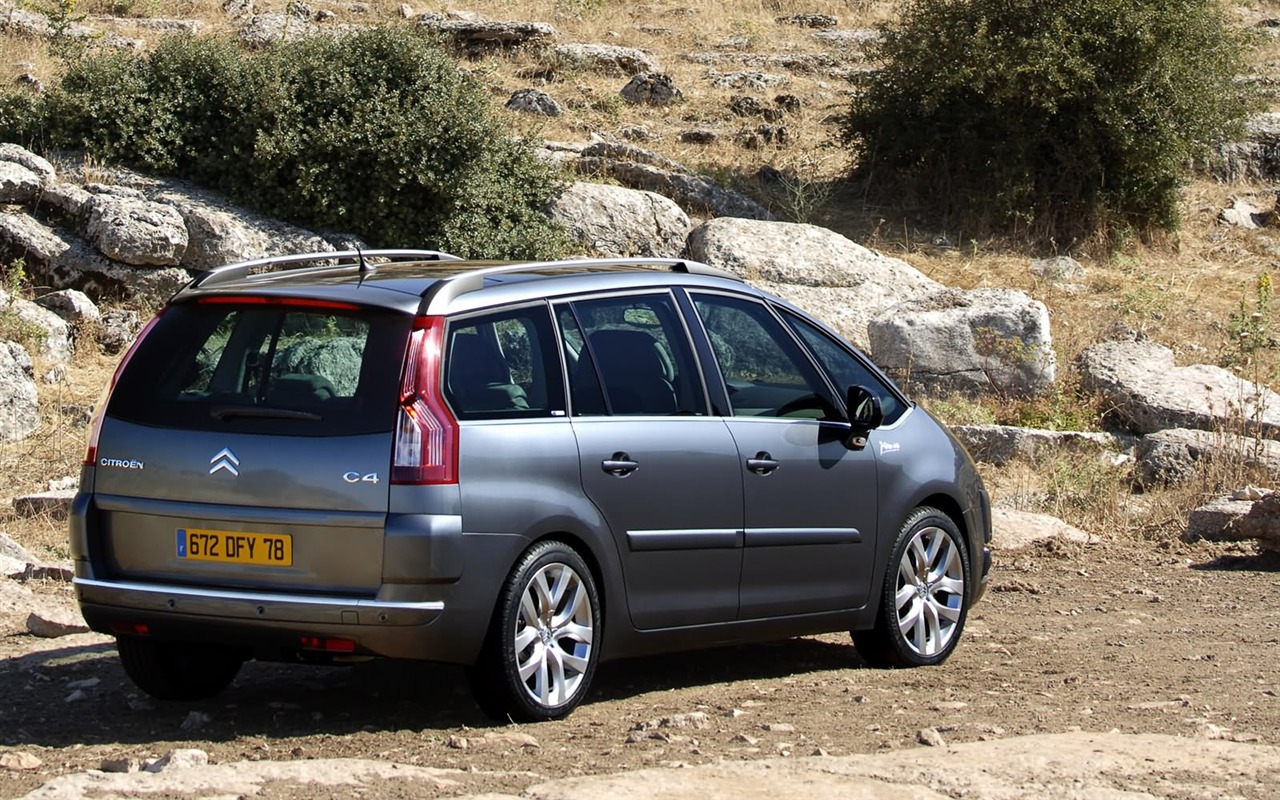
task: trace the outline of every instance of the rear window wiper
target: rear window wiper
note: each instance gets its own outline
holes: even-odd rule
[[[314,421],[322,421],[323,417],[315,413],[286,409],[246,406],[228,406],[210,409],[210,416],[221,421],[236,417],[241,417]]]

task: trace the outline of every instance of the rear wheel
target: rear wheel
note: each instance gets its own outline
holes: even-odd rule
[[[177,701],[189,701],[203,699],[216,695],[226,688],[238,674],[245,658],[237,651],[222,647],[157,641],[128,637],[119,637],[116,644],[122,666],[132,681],[145,692],[159,699]]]
[[[477,702],[486,713],[496,718],[520,721],[538,721],[563,718],[581,703],[587,692],[598,661],[601,616],[598,595],[591,573],[579,555],[564,543],[550,541],[537,544],[522,556],[500,593],[492,625],[478,663],[468,669],[468,678]]]
[[[860,655],[871,665],[879,667],[914,667],[940,664],[947,659],[958,643],[968,611],[967,577],[969,573],[969,558],[962,536],[952,520],[937,509],[922,507],[915,510],[904,523],[891,552],[875,624],[871,630],[853,632],[852,637]]]

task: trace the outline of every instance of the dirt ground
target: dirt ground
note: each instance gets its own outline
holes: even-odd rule
[[[209,702],[173,705],[145,698],[125,678],[108,638],[91,635],[41,641],[25,633],[17,616],[0,618],[0,754],[23,751],[44,761],[33,771],[0,771],[0,797],[19,797],[57,775],[99,768],[104,759],[156,757],[177,746],[205,749],[214,763],[356,757],[470,772],[473,778],[454,786],[415,786],[402,796],[431,797],[483,792],[513,793],[547,779],[665,766],[823,754],[836,756],[924,746],[922,732],[931,728],[948,744],[1066,731],[1148,733],[1280,745],[1280,679],[1272,666],[1280,639],[1276,557],[1255,555],[1251,546],[1174,545],[1134,542],[1077,547],[1051,543],[1030,550],[998,553],[991,591],[970,616],[961,646],[945,665],[931,669],[884,671],[864,667],[846,637],[835,635],[606,664],[599,672],[589,700],[566,721],[522,726],[494,726],[473,707],[459,668],[377,662],[331,669],[248,664],[230,690]],[[43,594],[70,595],[66,585],[31,586]]]

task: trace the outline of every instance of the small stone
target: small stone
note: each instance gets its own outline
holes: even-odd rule
[[[414,15],[414,9],[409,5],[403,3],[399,5],[398,12],[402,19],[411,19]]]
[[[88,632],[88,627],[77,609],[67,608],[49,608],[36,611],[30,613],[26,621],[27,630],[35,636],[43,638],[57,638],[73,634]]]
[[[1263,495],[1263,491],[1256,487],[1252,486],[1246,486],[1233,492],[1231,496],[1232,500],[1239,501],[1257,501],[1262,499]]]
[[[761,726],[763,730],[776,733],[790,733],[796,730],[794,725],[787,723],[767,723]]]
[[[100,679],[96,677],[93,677],[80,680],[67,683],[67,688],[72,689],[87,689],[95,687],[101,683]]]
[[[536,738],[528,734],[516,731],[508,731],[506,732],[491,732],[484,735],[483,740],[485,744],[494,744],[511,747],[534,748],[539,748],[540,746]]]
[[[817,747],[810,755],[820,757],[825,757],[829,755],[828,751],[821,747]]]
[[[693,129],[680,132],[679,138],[682,143],[707,145],[712,144],[719,139],[719,135],[716,131],[708,129]]]
[[[140,772],[142,768],[142,761],[135,758],[104,758],[99,766],[100,771],[127,774],[135,772]]]
[[[451,749],[466,750],[469,746],[468,738],[452,735],[445,741],[445,746]]]
[[[180,725],[183,730],[193,731],[202,729],[212,722],[212,716],[204,712],[193,710],[188,713]]]
[[[172,769],[184,769],[208,765],[209,757],[206,751],[192,748],[180,748],[168,751],[160,758],[148,763],[145,767],[145,771],[152,773],[158,773]],[[192,714],[201,714],[193,711]],[[200,716],[209,717],[203,714]]]
[[[120,757],[122,758],[104,759],[101,763],[99,768],[101,772],[121,774],[129,774],[139,772],[142,768],[142,763],[139,759],[130,757]]]
[[[931,727],[920,730],[917,735],[917,741],[923,745],[933,747],[945,747],[945,741],[937,729]]]
[[[759,743],[759,739],[750,735],[739,733],[733,737],[732,741],[735,742],[745,744],[753,747]]]
[[[17,752],[10,752],[0,755],[0,768],[13,771],[28,771],[37,769],[43,764],[42,760],[32,754],[19,751]]]
[[[69,694],[64,700],[65,703],[77,702],[85,699],[89,696],[86,692],[80,689],[77,689]]]

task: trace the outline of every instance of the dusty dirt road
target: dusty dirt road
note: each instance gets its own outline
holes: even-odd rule
[[[608,664],[599,671],[593,695],[568,721],[516,727],[491,724],[473,708],[460,669],[375,662],[346,668],[303,668],[248,664],[230,691],[212,701],[187,705],[151,701],[126,680],[108,639],[91,635],[40,641],[26,634],[15,616],[0,618],[0,753],[28,753],[44,762],[35,771],[0,771],[0,797],[19,797],[61,774],[97,769],[105,759],[152,758],[178,746],[204,749],[212,762],[283,761],[352,757],[463,771],[468,779],[448,784],[395,784],[394,796],[432,797],[485,792],[517,793],[547,779],[674,765],[826,754],[834,756],[923,747],[921,732],[931,728],[948,744],[1071,731],[1171,734],[1201,740],[1280,744],[1280,677],[1274,667],[1280,648],[1280,560],[1239,548],[1134,543],[1075,548],[1052,544],[998,555],[993,589],[969,618],[965,641],[944,667],[884,672],[864,667],[845,636],[829,636]],[[298,794],[282,789],[260,797],[331,796],[315,787]],[[1276,796],[1255,786],[1230,791],[1239,798]],[[48,584],[37,591],[65,596],[68,587]]]

